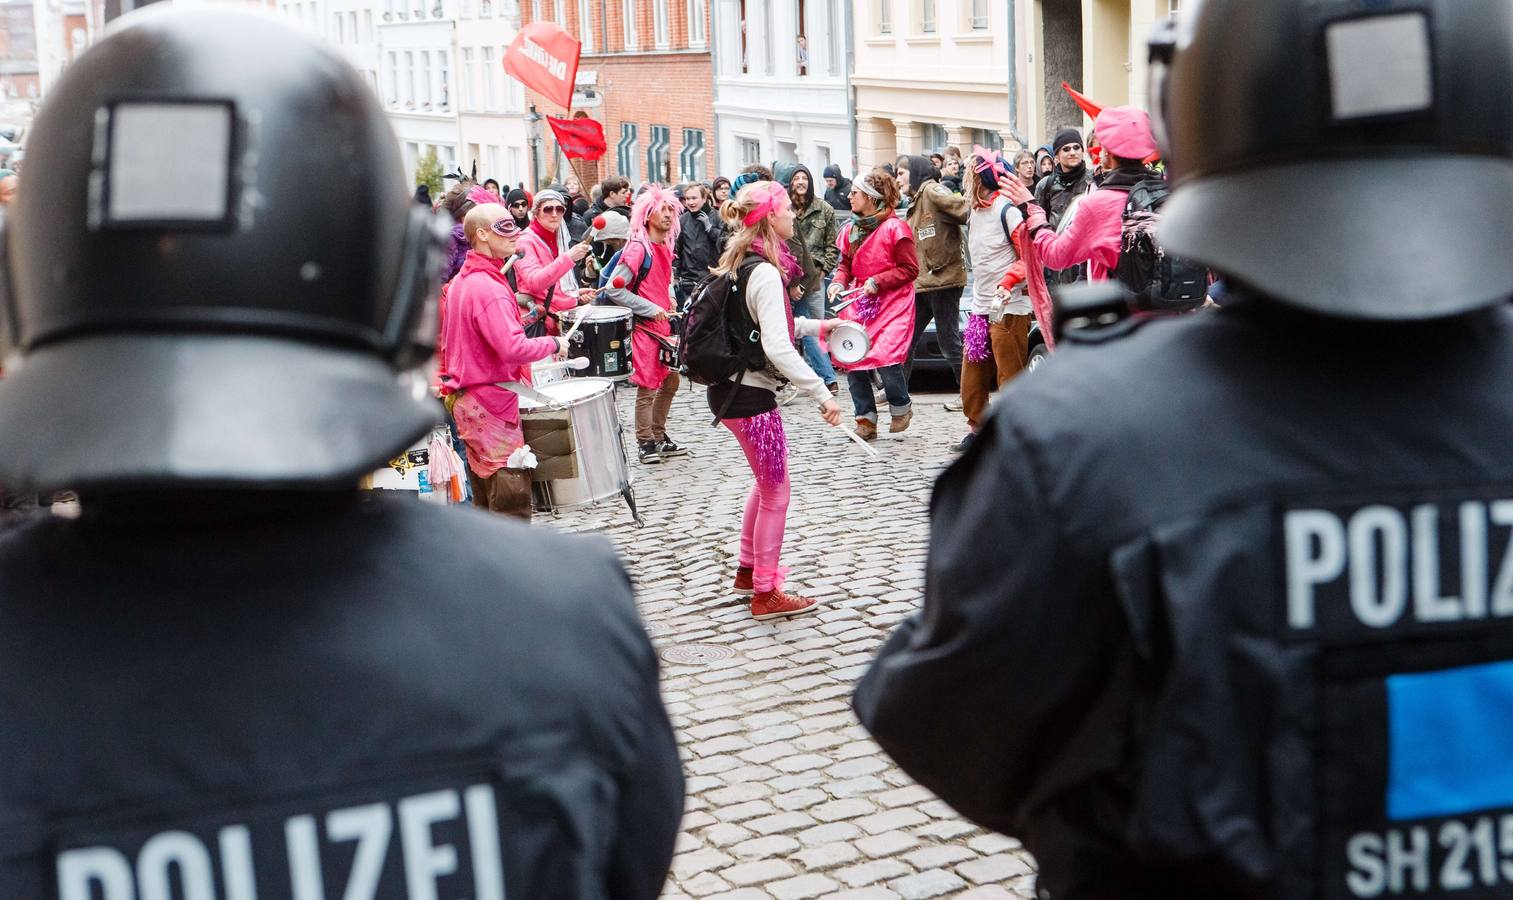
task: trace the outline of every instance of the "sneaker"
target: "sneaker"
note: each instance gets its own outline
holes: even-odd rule
[[[792,403],[800,395],[798,390],[793,384],[786,384],[780,389],[777,399],[779,405],[785,407]]]
[[[639,461],[643,464],[659,464],[663,461],[660,451],[660,445],[654,441],[639,443]]]
[[[796,616],[816,612],[819,607],[818,601],[800,596],[785,593],[780,589],[755,593],[751,602],[752,617],[759,621]]]
[[[754,594],[753,567],[738,567],[731,592],[738,596],[748,597]]]
[[[948,412],[963,412],[963,404],[959,398],[958,399],[944,403],[943,408]]]
[[[689,451],[686,448],[676,444],[669,436],[664,435],[663,439],[658,443],[660,455],[664,458],[679,456],[687,456]]]
[[[875,423],[869,419],[861,418],[855,419],[855,431],[859,437],[866,441],[874,441],[877,433],[877,428]]]
[[[913,411],[911,406],[910,410],[901,416],[893,416],[890,421],[889,431],[894,434],[901,433],[907,430],[912,420]]]
[[[964,453],[971,445],[975,438],[975,434],[969,432],[957,443],[950,446],[949,450],[954,453]]]

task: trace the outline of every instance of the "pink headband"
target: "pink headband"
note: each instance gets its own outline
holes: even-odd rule
[[[765,218],[779,211],[791,202],[786,190],[779,184],[775,182],[767,182],[770,186],[766,197],[760,204],[744,217],[743,223],[746,227],[750,227]]]

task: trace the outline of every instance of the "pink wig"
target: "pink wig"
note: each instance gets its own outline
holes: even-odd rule
[[[630,218],[630,240],[647,239],[646,224],[652,213],[665,206],[671,206],[675,213],[671,227],[666,236],[665,244],[669,247],[675,246],[680,230],[680,219],[683,207],[675,191],[657,186],[649,186],[635,199]]]

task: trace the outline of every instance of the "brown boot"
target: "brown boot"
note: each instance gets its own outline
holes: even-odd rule
[[[877,433],[877,428],[875,423],[868,419],[862,418],[856,419],[856,426],[855,431],[860,438],[866,441],[874,441]]]
[[[890,421],[889,431],[894,434],[901,433],[907,430],[912,420],[913,411],[911,406],[910,410],[901,416],[893,416]]]
[[[732,589],[734,594],[744,597],[751,596],[754,592],[753,576],[754,572],[753,567],[738,567]]]

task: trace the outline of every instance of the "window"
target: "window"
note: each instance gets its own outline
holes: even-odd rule
[[[421,93],[419,99],[422,109],[431,109],[433,102],[433,89],[431,59],[431,51],[420,51],[420,72],[419,79],[421,87]]]
[[[670,130],[667,126],[651,125],[650,130],[650,139],[647,150],[647,176],[648,180],[666,184],[671,181],[669,162]]]
[[[525,109],[525,99],[524,86],[517,80],[511,77],[506,79],[505,111],[513,113],[523,113]]]
[[[372,11],[365,8],[362,12],[362,30],[363,42],[367,44],[372,44],[374,40],[373,23],[373,16]]]
[[[742,137],[738,139],[741,156],[742,166],[761,163],[761,144],[759,139]]]
[[[762,36],[764,55],[764,73],[768,75],[775,75],[775,63],[774,59],[775,43],[775,37],[773,25],[773,14],[771,2],[762,2]]]
[[[682,129],[683,147],[679,156],[679,171],[681,180],[687,182],[703,181],[706,176],[704,131],[696,129]]]
[[[508,150],[509,164],[508,175],[508,180],[513,183],[519,183],[523,181],[521,173],[523,168],[522,155],[522,150],[518,147],[510,147]]]
[[[796,0],[795,19],[797,26],[797,34],[795,40],[795,52],[796,72],[797,76],[806,76],[810,73],[811,63],[807,24],[808,22],[805,0]]]
[[[623,13],[622,17],[624,49],[629,50],[637,49],[636,0],[622,0]]]
[[[590,0],[577,0],[578,32],[578,37],[582,45],[582,52],[593,52],[593,33]]]
[[[659,48],[665,48],[669,46],[670,42],[669,15],[668,0],[653,0],[654,26],[654,38],[655,46]]]
[[[406,86],[404,100],[407,107],[411,109],[415,108],[416,94],[414,51],[405,51],[404,56],[404,67]]]
[[[829,166],[832,162],[832,156],[830,147],[818,143],[815,147],[815,152],[817,153],[821,170]]]
[[[532,0],[531,9],[531,22],[538,22],[542,20],[541,7],[541,0]]]
[[[491,0],[481,0],[480,7],[480,16],[486,18],[493,17],[493,9]]]
[[[707,42],[706,27],[703,4],[702,0],[687,0],[688,40],[690,46],[702,46]]]
[[[346,44],[346,37],[344,16],[340,13],[333,13],[336,36],[336,42],[339,44]]]
[[[463,48],[462,53],[462,80],[460,94],[462,109],[467,110],[475,109],[475,54],[473,48]]]
[[[459,18],[472,18],[475,10],[474,0],[460,0],[459,7]]]
[[[827,41],[828,74],[832,77],[837,77],[841,75],[841,65],[845,51],[842,44],[843,30],[838,24],[836,3],[843,0],[825,0],[826,31]]]
[[[451,103],[450,89],[451,83],[451,63],[449,51],[439,51],[439,77],[440,85],[439,102],[442,109],[449,110]]]
[[[893,0],[875,0],[877,7],[877,19],[878,33],[882,35],[889,35],[893,34],[892,13],[892,6]]]
[[[926,156],[930,153],[942,151],[949,141],[946,130],[943,126],[934,124],[921,124],[923,152]]]
[[[979,145],[988,150],[1003,150],[1002,136],[998,132],[984,129],[972,129],[971,138],[974,144]]]
[[[1167,8],[1168,18],[1175,18],[1180,14],[1181,0],[1167,0]]]
[[[936,0],[918,0],[920,15],[920,31],[925,34],[933,34],[937,32],[936,15]]]
[[[484,178],[493,178],[500,181],[504,181],[505,175],[500,168],[499,146],[495,145],[488,145],[486,158],[487,172]]]
[[[989,0],[971,0],[970,7],[969,28],[973,31],[986,31],[989,27]]]
[[[389,51],[387,55],[388,63],[388,74],[387,97],[388,103],[396,105],[400,102],[399,91],[399,78],[398,55],[396,51]]]
[[[483,72],[485,107],[488,111],[497,111],[496,84],[497,77],[495,59],[495,51],[493,47],[485,47],[483,51]]]
[[[634,186],[638,180],[637,167],[637,125],[633,123],[621,123],[621,135],[616,148],[616,173],[628,179]]]
[[[565,0],[555,0],[555,19],[558,24],[565,27],[567,23]]]

